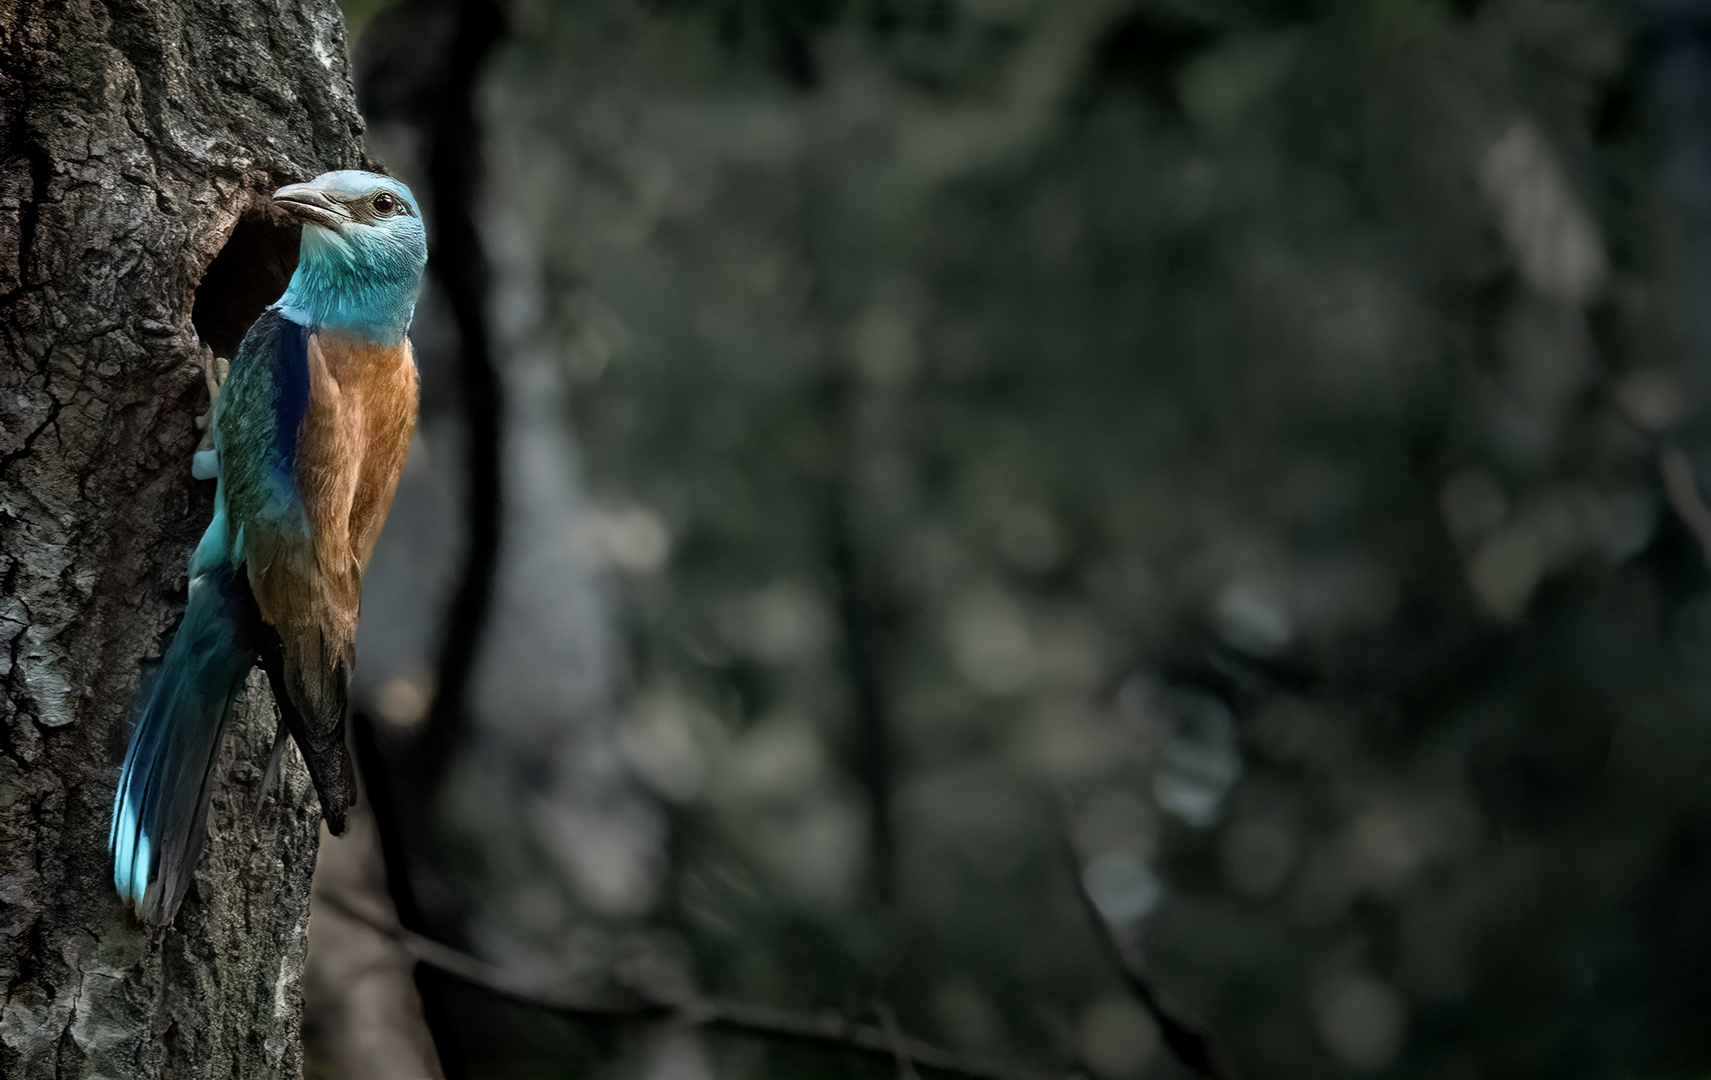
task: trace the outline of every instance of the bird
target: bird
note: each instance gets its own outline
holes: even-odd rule
[[[109,842],[115,888],[124,904],[147,923],[170,924],[187,893],[203,843],[216,763],[228,715],[253,666],[261,664],[270,685],[280,720],[268,773],[274,773],[288,735],[302,753],[330,832],[341,834],[354,786],[343,735],[363,575],[392,502],[415,426],[419,382],[409,332],[427,260],[427,237],[418,202],[405,183],[373,172],[341,169],[274,191],[270,206],[301,228],[298,263],[282,295],[249,328],[218,387],[210,377],[212,447],[193,456],[192,474],[216,481],[213,516],[190,558],[186,611],[149,684],[140,696],[113,803]]]

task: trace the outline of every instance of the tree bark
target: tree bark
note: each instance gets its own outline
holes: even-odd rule
[[[300,1076],[301,978],[319,811],[302,764],[290,753],[281,787],[258,814],[261,775],[274,730],[273,705],[257,675],[229,728],[196,885],[171,929],[149,932],[127,917],[114,894],[107,851],[108,815],[135,694],[183,606],[187,552],[210,516],[212,487],[192,481],[188,468],[206,395],[197,362],[205,343],[227,357],[244,325],[279,291],[295,259],[295,236],[265,216],[266,196],[279,185],[362,162],[361,136],[340,15],[332,0],[0,0],[0,986],[0,1074],[9,1077]]]

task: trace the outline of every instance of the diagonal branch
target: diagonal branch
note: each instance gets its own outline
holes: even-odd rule
[[[890,1008],[880,1004],[876,1010],[883,1026],[883,1030],[891,1047],[893,1056],[896,1061],[900,1080],[921,1080],[908,1047],[908,1041]]]
[[[922,1069],[966,1080],[1055,1080],[1058,1075],[1011,1068],[975,1059],[904,1035],[892,1022],[884,1028],[856,1023],[836,1014],[813,1016],[771,1007],[697,996],[678,1001],[642,996],[608,1000],[526,986],[498,967],[365,912],[339,896],[326,895],[326,906],[395,940],[413,958],[467,984],[523,1005],[548,1010],[580,1021],[606,1024],[670,1022],[768,1040],[849,1051],[891,1062],[906,1061]]]
[[[1670,445],[1659,452],[1659,466],[1669,504],[1698,542],[1707,562],[1711,564],[1711,512],[1700,492],[1692,460],[1686,451]]]
[[[1235,1073],[1204,1031],[1165,1005],[1157,992],[1140,946],[1131,932],[1107,919],[1085,886],[1082,870],[1085,862],[1065,813],[1061,834],[1082,908],[1120,970],[1131,993],[1156,1024],[1166,1045],[1174,1055],[1194,1076],[1203,1080],[1234,1080]]]

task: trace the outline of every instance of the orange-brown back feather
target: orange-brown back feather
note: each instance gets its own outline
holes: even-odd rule
[[[331,736],[343,712],[345,682],[353,665],[362,577],[391,504],[413,432],[418,402],[417,375],[410,344],[376,345],[350,335],[320,331],[308,340],[309,396],[297,444],[296,485],[308,525],[311,550],[282,545],[269,559],[250,561],[251,583],[262,619],[280,634],[286,689],[320,740]]]

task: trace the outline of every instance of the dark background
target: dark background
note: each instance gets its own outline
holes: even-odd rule
[[[425,416],[365,599],[359,687],[401,918],[542,994],[705,996],[846,1017],[1009,1066],[1113,1078],[1189,1076],[1099,924],[1145,959],[1147,984],[1242,1077],[1699,1077],[1711,1073],[1711,516],[1701,491],[1711,218],[1711,5],[1530,0],[629,0],[348,3],[370,148],[431,204],[436,276],[417,315]],[[822,1077],[908,1075],[915,1065],[712,1030],[565,1017],[423,969],[428,1021],[452,1076]]]

